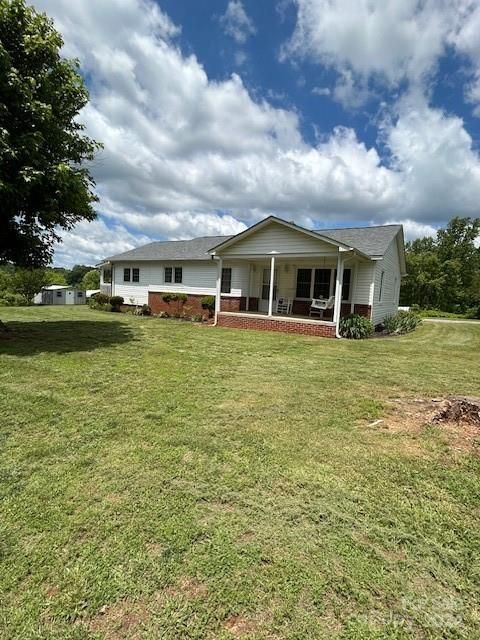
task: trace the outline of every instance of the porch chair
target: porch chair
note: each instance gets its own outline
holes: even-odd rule
[[[277,299],[276,306],[276,313],[289,315],[291,314],[292,306],[292,300],[288,298],[281,297]]]
[[[325,310],[331,309],[334,305],[335,300],[335,296],[332,296],[327,299],[313,299],[310,307],[310,311],[309,315],[312,316],[317,315],[322,319]]]

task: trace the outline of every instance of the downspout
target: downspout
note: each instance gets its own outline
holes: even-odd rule
[[[221,308],[221,286],[222,264],[223,262],[221,257],[219,258],[216,256],[212,255],[212,259],[216,260],[217,266],[216,293],[215,300],[215,310],[213,326],[217,326],[218,322],[218,316],[220,312]]]

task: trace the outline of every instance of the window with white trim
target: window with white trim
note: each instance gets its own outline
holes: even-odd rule
[[[382,299],[383,290],[384,280],[385,271],[383,270],[382,269],[380,280],[379,292],[378,301],[380,302]]]
[[[173,268],[171,267],[165,267],[164,270],[164,282],[166,283],[170,283],[172,282]]]
[[[133,268],[132,271],[132,282],[136,282],[138,283],[140,279],[139,275],[140,271],[139,268]]]
[[[124,268],[123,273],[123,281],[126,282],[130,282],[131,280],[131,269],[129,268]]]
[[[174,279],[175,283],[182,283],[183,279],[183,271],[182,267],[175,267],[174,272]]]
[[[231,291],[232,272],[232,268],[222,268],[221,281],[221,293],[230,293]]]
[[[336,280],[336,269],[324,268],[297,268],[296,294],[296,298],[307,300],[315,298],[323,298],[327,299],[335,294]],[[351,282],[351,269],[344,269],[343,275],[342,294],[342,300],[347,302],[350,298]]]

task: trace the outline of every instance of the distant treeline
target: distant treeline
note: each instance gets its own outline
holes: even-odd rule
[[[406,244],[407,275],[402,284],[400,299],[402,305],[416,305],[425,309],[438,309],[449,312],[468,313],[473,316],[479,315],[480,308],[480,218],[456,217],[450,221],[445,229],[440,229],[434,238],[430,237],[420,238]]]
[[[39,292],[43,286],[54,284],[61,285],[67,285],[85,290],[90,289],[98,289],[100,280],[99,273],[93,266],[81,265],[76,265],[71,269],[56,267],[49,267],[41,269],[26,269],[7,265],[0,266],[0,306],[20,305],[31,304],[35,294]]]

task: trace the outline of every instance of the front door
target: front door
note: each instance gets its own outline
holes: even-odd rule
[[[269,294],[270,284],[270,279],[271,269],[267,268],[263,270],[262,278],[261,297],[259,301],[259,311],[263,312],[268,313]],[[274,275],[274,279],[273,296],[274,302],[277,297],[277,271],[275,268]]]
[[[68,304],[75,304],[75,292],[71,290],[66,290],[66,296],[65,303]]]

